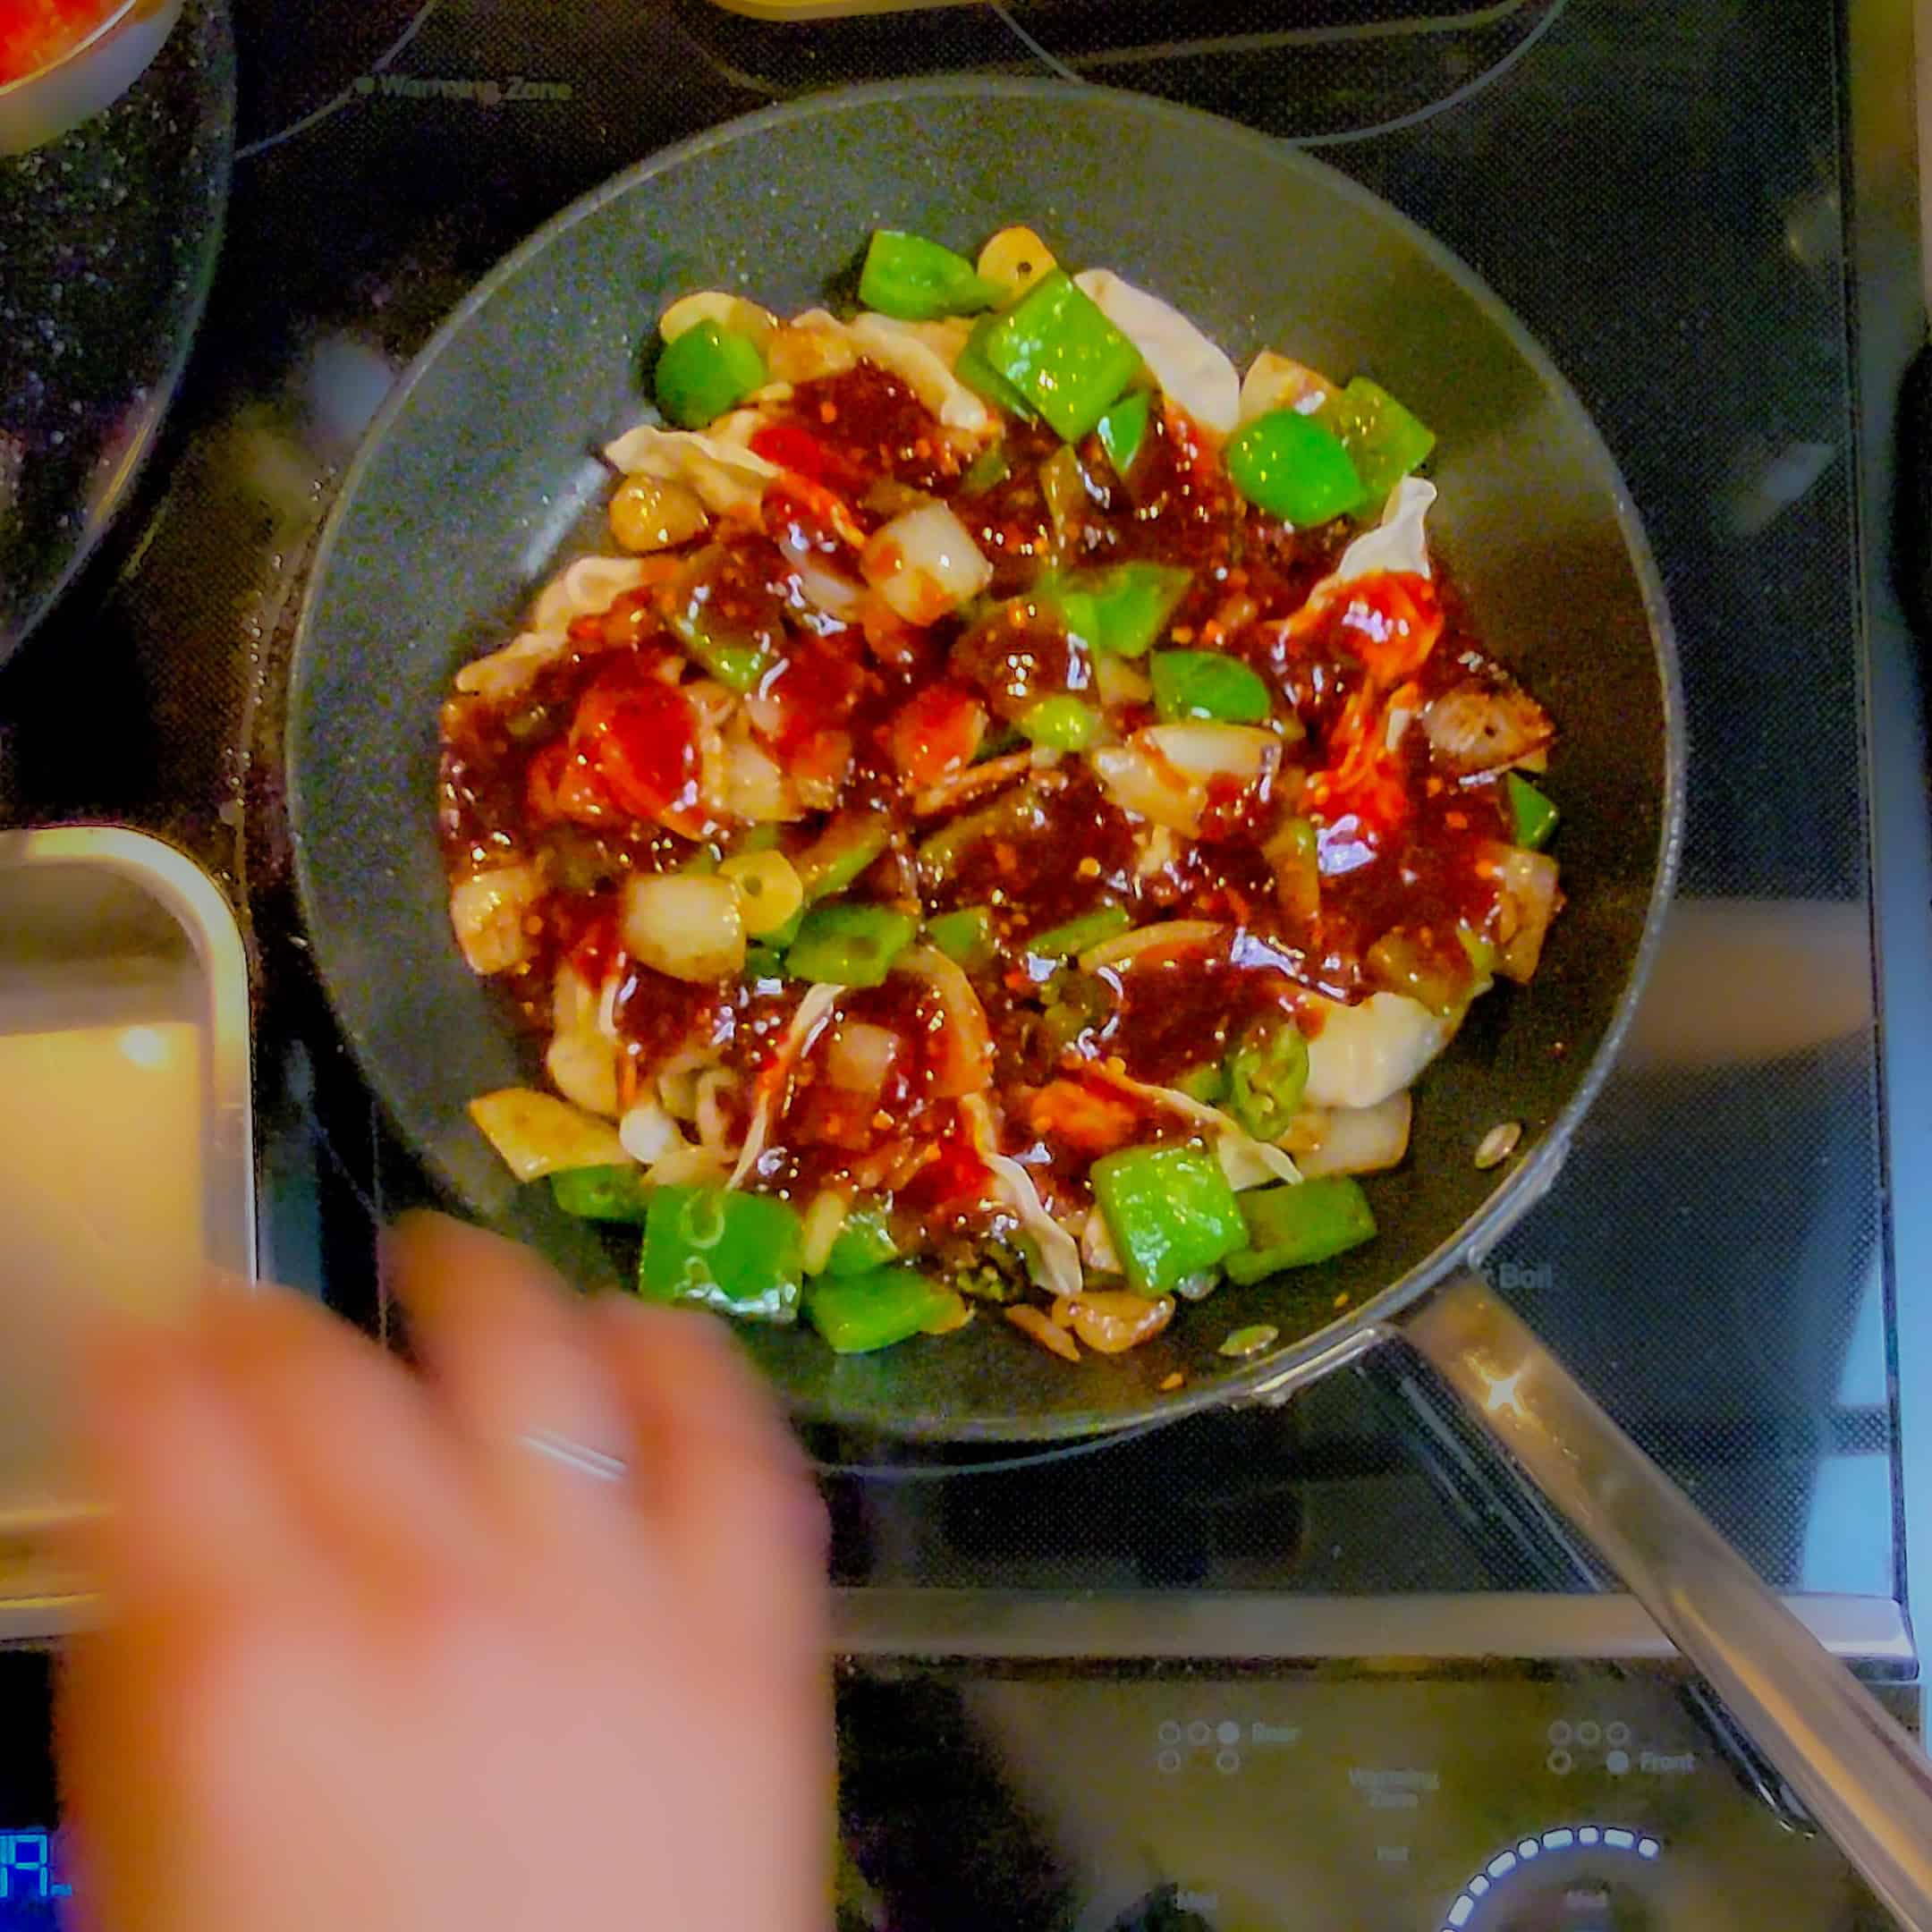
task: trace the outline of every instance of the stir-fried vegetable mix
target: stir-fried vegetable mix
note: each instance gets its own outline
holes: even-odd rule
[[[1216,1285],[1322,1263],[1376,1233],[1360,1175],[1405,1157],[1411,1084],[1496,977],[1528,981],[1560,901],[1544,771],[1551,720],[1475,640],[1425,542],[1431,434],[1399,400],[1360,374],[1343,385],[1270,351],[1245,372],[1166,303],[1103,270],[1070,275],[1030,230],[1009,229],[970,260],[922,237],[881,230],[865,252],[858,313],[778,318],[739,294],[691,294],[664,315],[654,382],[662,417],[612,444],[611,555],[578,559],[538,597],[524,634],[462,670],[445,709],[442,804],[456,936],[471,967],[502,980],[545,1044],[549,1086],[479,1097],[474,1117],[515,1172],[578,1216],[640,1229],[639,1291],[758,1320],[809,1323],[833,1350],[863,1352],[958,1329],[981,1303],[1070,1360],[1138,1346]]]

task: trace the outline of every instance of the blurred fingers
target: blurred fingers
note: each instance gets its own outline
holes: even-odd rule
[[[722,1600],[754,1608],[771,1606],[786,1621],[801,1622],[816,1643],[820,1629],[827,1532],[824,1507],[773,1394],[716,1319],[612,1296],[592,1309],[602,1349],[652,1476],[653,1511],[688,1572],[714,1583]]]
[[[610,1377],[592,1347],[576,1296],[529,1250],[439,1215],[412,1213],[392,1228],[384,1250],[389,1282],[408,1311],[411,1340],[442,1402],[467,1440],[483,1480],[500,1507],[572,1536],[597,1530],[627,1497],[637,1475],[637,1446]]]
[[[80,1555],[113,1614],[162,1604],[186,1615],[216,1618],[223,1605],[259,1584],[294,1577],[315,1581],[312,1555],[274,1475],[256,1453],[246,1419],[205,1352],[199,1328],[165,1329],[118,1322],[95,1329],[82,1347],[82,1417],[101,1512],[78,1532]]]
[[[200,1349],[263,1463],[309,1541],[366,1595],[406,1589],[426,1572],[473,1563],[480,1550],[480,1522],[457,1450],[428,1396],[397,1360],[323,1309],[288,1291],[272,1288],[212,1297],[201,1329]]]

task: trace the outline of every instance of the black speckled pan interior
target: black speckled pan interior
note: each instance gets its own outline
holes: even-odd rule
[[[1107,266],[1178,304],[1236,358],[1271,345],[1337,375],[1373,374],[1437,431],[1436,541],[1452,563],[1485,638],[1553,710],[1563,733],[1549,782],[1565,810],[1560,854],[1569,900],[1532,990],[1491,995],[1419,1088],[1410,1159],[1371,1184],[1380,1238],[1322,1268],[1216,1295],[1134,1355],[1069,1367],[989,1318],[938,1342],[841,1360],[807,1331],[747,1331],[746,1343],[800,1415],[925,1439],[1037,1439],[1096,1433],[1250,1392],[1396,1313],[1550,1184],[1568,1138],[1614,1051],[1666,890],[1680,813],[1682,743],[1674,659],[1656,574],[1612,460],[1567,386],[1499,301],[1436,242],[1343,176],[1265,137],[1154,100],[1069,86],[962,80],[824,97],[731,125],[651,159],[570,209],[496,269],[430,344],[370,435],[328,529],[299,639],[288,745],[299,886],[319,970],[369,1081],[441,1187],[466,1211],[538,1242],[587,1286],[613,1279],[614,1260],[538,1189],[519,1189],[465,1116],[469,1097],[532,1074],[491,993],[468,972],[451,937],[435,818],[438,705],[458,665],[510,635],[530,596],[591,527],[606,479],[589,452],[643,413],[642,363],[661,308],[682,292],[723,285],[789,312],[841,292],[871,228],[902,225],[970,250],[996,226],[1026,221],[1072,266]],[[1514,1162],[1487,1174],[1470,1157],[1489,1126],[1511,1119],[1526,1129]],[[1272,1351],[1237,1363],[1217,1352],[1229,1331],[1255,1322],[1280,1329]]]

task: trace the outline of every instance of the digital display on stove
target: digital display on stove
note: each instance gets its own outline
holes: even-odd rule
[[[0,1932],[38,1932],[64,1923],[67,1907],[74,1890],[67,1865],[62,1832],[44,1826],[25,1826],[13,1829],[0,1829]]]

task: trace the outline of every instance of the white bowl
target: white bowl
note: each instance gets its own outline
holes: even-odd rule
[[[120,0],[83,39],[47,65],[0,87],[0,156],[22,153],[58,136],[111,105],[145,72],[172,30],[182,11],[182,0]]]

